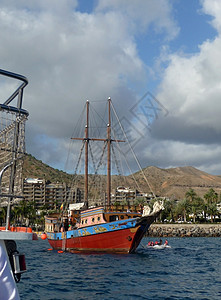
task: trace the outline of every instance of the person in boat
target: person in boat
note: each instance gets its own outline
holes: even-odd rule
[[[160,245],[162,245],[162,239],[160,239],[159,244]]]
[[[72,230],[73,229],[71,224],[69,224],[68,231]]]
[[[165,246],[168,245],[168,241],[166,240],[164,244]]]
[[[143,213],[143,207],[140,203],[139,205],[139,212],[142,213]]]
[[[63,223],[64,229],[64,231],[68,231],[69,226],[68,221],[68,219],[64,219],[64,225]]]

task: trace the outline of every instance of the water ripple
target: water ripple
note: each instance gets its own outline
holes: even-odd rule
[[[18,286],[22,300],[31,300],[41,299],[45,300],[70,299],[74,300],[95,299],[165,299],[217,299],[221,298],[220,284],[221,282],[221,268],[219,252],[220,246],[220,238],[169,238],[169,243],[172,247],[171,249],[155,250],[147,249],[143,246],[139,248],[136,254],[131,255],[91,254],[83,254],[57,253],[57,251],[46,251],[49,246],[47,241],[38,241],[29,243],[24,241],[17,242],[19,251],[26,253],[26,261],[28,272],[24,273]],[[144,239],[143,245],[147,244],[148,239]]]

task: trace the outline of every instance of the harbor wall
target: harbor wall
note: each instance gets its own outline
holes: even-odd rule
[[[147,233],[147,236],[154,237],[221,237],[221,224],[168,224],[157,224],[153,223],[150,227]]]

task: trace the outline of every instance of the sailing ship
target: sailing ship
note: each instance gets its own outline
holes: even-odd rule
[[[0,188],[0,207],[7,207],[6,224],[0,228],[0,299],[19,299],[19,294],[17,288],[16,283],[20,281],[21,275],[26,269],[25,256],[17,250],[16,240],[25,240],[29,241],[38,239],[36,234],[30,229],[32,228],[11,226],[11,206],[23,199],[21,185],[22,158],[25,153],[25,122],[28,116],[28,112],[22,108],[23,91],[28,82],[27,78],[19,74],[12,73],[5,70],[0,70],[0,75],[17,80],[22,81],[22,83],[4,103],[0,104]],[[17,97],[17,106],[9,105]]]
[[[120,253],[134,253],[139,245],[143,237],[152,223],[163,208],[163,201],[155,201],[152,212],[149,206],[144,206],[143,208],[130,206],[130,210],[122,207],[117,207],[111,204],[111,143],[116,142],[124,142],[121,140],[114,140],[111,136],[111,100],[109,97],[108,102],[108,114],[107,135],[105,139],[95,138],[89,137],[89,101],[86,102],[86,117],[85,134],[84,138],[73,138],[84,142],[85,152],[85,180],[84,203],[74,203],[69,205],[68,215],[63,212],[58,215],[53,215],[45,216],[45,233],[49,243],[53,249],[61,251],[66,251],[74,253],[89,252]],[[101,206],[89,207],[88,198],[88,149],[90,140],[97,141],[104,141],[107,145],[107,200],[105,205]]]

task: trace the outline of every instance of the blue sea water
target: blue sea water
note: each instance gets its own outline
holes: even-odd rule
[[[106,254],[81,254],[59,253],[56,251],[48,251],[49,245],[47,241],[40,240],[31,242],[21,241],[17,242],[18,250],[26,255],[27,272],[23,274],[18,287],[20,294],[21,300],[43,299],[41,300],[82,299],[221,299],[221,275],[220,238],[168,238],[171,249],[167,248],[162,250],[151,249],[147,249],[146,245],[151,238],[144,238],[136,253],[128,255]]]

